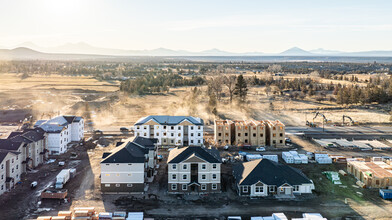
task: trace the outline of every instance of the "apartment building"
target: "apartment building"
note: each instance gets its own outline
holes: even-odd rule
[[[18,154],[18,159],[19,163],[18,170],[20,170],[20,173],[25,173],[27,169],[27,166],[28,162],[30,159],[28,156],[28,152],[26,151],[27,145],[27,143],[19,141],[16,141],[8,139],[0,139],[0,151],[3,152],[13,152]]]
[[[310,194],[314,188],[314,183],[299,170],[286,165],[282,164],[266,159],[259,159],[253,161],[241,163],[233,167],[233,176],[234,176],[238,194],[241,196],[254,197],[260,197],[271,196],[287,198],[295,197],[295,195],[306,194]]]
[[[13,188],[14,188],[15,184],[20,181],[21,173],[22,175],[20,154],[19,152],[7,151],[0,151],[0,195],[7,191],[8,191]]]
[[[19,143],[23,143],[25,144],[23,148],[21,153],[23,161],[24,161],[23,166],[23,172],[25,172],[27,168],[31,169],[43,164],[48,155],[48,152],[46,147],[47,139],[47,135],[43,129],[39,128],[35,128],[33,129],[26,129],[22,131],[13,132],[9,135],[7,139],[13,142]]]
[[[214,132],[215,143],[219,145],[234,145],[241,146],[245,145],[254,146],[266,146],[266,125],[265,121],[247,120],[215,120],[214,128],[215,134]]]
[[[140,119],[134,124],[134,128],[135,136],[139,136],[147,138],[154,138],[158,139],[157,145],[162,146],[203,146],[203,133],[204,121],[200,118],[189,116],[168,116],[160,115],[158,116],[148,116]]]
[[[234,122],[231,120],[215,120],[214,127],[214,139],[216,143],[217,144],[221,146],[226,145],[232,145],[235,139],[235,135]]]
[[[176,148],[170,151],[168,158],[168,192],[173,194],[186,193],[216,193],[221,192],[221,158],[217,149],[213,148],[208,149],[203,147],[193,146],[190,147]]]
[[[84,134],[84,120],[82,117],[72,116],[58,116],[49,120],[38,120],[34,126],[36,128],[38,127],[43,129],[47,134],[47,147],[50,155],[57,155],[62,154],[67,151],[69,142],[78,142],[83,140]]]
[[[284,147],[285,145],[285,125],[281,122],[278,120],[273,121],[267,120],[265,121],[267,129],[266,137],[267,135],[266,141],[267,145],[275,147]]]
[[[130,139],[118,144],[120,145],[110,152],[104,153],[101,162],[101,191],[104,193],[143,193],[146,188],[146,179],[153,175],[156,164],[156,145],[157,141],[156,139],[152,139],[140,137],[135,137],[134,139]]]

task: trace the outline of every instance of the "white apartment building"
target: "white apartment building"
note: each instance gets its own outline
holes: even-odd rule
[[[214,193],[221,192],[221,158],[217,149],[213,148],[209,149],[197,146],[191,146],[193,147],[176,148],[170,151],[168,159],[168,192],[173,194],[178,193]]]
[[[145,180],[147,176],[148,162],[148,151],[133,142],[126,142],[109,152],[103,154],[103,158],[101,162],[101,191],[104,193],[143,193],[145,189]]]
[[[71,142],[78,142],[82,140],[84,136],[84,120],[82,117],[72,116],[58,116],[49,120],[41,120],[37,121],[34,127],[39,127],[43,129],[47,134],[48,139],[47,140],[47,147],[50,155],[58,155],[63,153],[67,151],[68,145]]]
[[[134,124],[134,128],[135,136],[139,136],[149,138],[154,138],[158,139],[158,145],[163,146],[203,146],[203,132],[204,122],[201,118],[189,116],[167,116],[161,115],[159,116],[148,116],[140,119]]]
[[[6,151],[0,151],[0,195],[7,191],[8,191],[13,188],[14,188],[15,184],[20,181],[21,173],[22,175],[20,153],[16,152]]]

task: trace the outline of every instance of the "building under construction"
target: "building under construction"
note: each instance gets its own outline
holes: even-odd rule
[[[349,161],[347,164],[347,172],[355,176],[355,178],[362,182],[367,188],[387,188],[392,186],[392,166],[388,164],[381,161],[376,161],[365,160],[361,161]]]
[[[214,140],[217,145],[258,146],[263,146],[267,145],[277,147],[284,146],[285,142],[285,126],[279,121],[273,121],[265,120],[267,121],[245,120],[215,120],[214,129]]]

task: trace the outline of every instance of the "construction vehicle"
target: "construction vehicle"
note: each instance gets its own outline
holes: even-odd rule
[[[315,124],[312,122],[306,121],[306,125],[310,127],[317,127],[316,124]]]
[[[332,122],[332,121],[327,119],[325,115],[319,112],[316,112],[314,117],[313,118],[313,124],[314,122],[314,121],[317,117],[319,115],[323,117],[323,123],[328,124]]]
[[[349,119],[349,124],[350,126],[357,125],[358,125],[358,122],[354,121],[350,116],[344,115],[342,117],[343,123],[342,121],[342,126],[345,126],[345,118]]]

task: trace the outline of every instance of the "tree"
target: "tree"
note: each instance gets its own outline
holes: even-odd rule
[[[244,102],[246,101],[247,91],[248,91],[247,84],[243,76],[244,75],[239,75],[241,76],[238,76],[236,85],[235,86],[234,95],[238,96],[240,102]]]
[[[273,64],[274,65],[270,65],[267,70],[269,72],[273,73],[277,73],[281,71],[282,69],[281,65]]]
[[[229,92],[230,99],[230,103],[232,103],[232,99],[234,94],[236,81],[237,77],[235,75],[232,75],[228,76],[224,76],[223,81],[224,84],[227,88]]]
[[[220,101],[222,90],[222,88],[223,78],[220,76],[216,77],[213,77],[209,80],[208,85],[208,92],[211,93],[211,92],[214,93],[215,96],[218,101]]]

